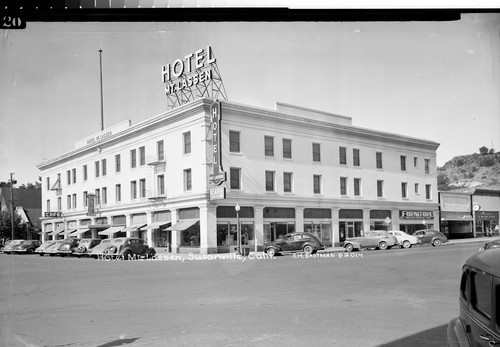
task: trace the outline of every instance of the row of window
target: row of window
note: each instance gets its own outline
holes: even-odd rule
[[[146,146],[142,146],[137,149],[130,150],[130,168],[135,168],[146,165]],[[107,176],[107,159],[102,159],[94,162],[94,174],[96,178]],[[183,135],[183,152],[185,155],[191,153],[191,133],[186,131]],[[156,160],[161,161],[165,161],[164,141],[162,140],[156,142]],[[77,182],[77,172],[76,167],[67,171],[67,185],[76,184]],[[115,173],[121,172],[122,166],[121,154],[117,154],[115,157]],[[88,165],[83,165],[82,172],[83,180],[88,181]],[[51,187],[50,177],[46,177],[46,189],[50,191]],[[57,182],[60,182],[60,175],[58,173]]]
[[[146,165],[146,147],[142,146],[137,149],[130,150],[130,168],[134,168]],[[235,153],[240,153],[240,132],[236,131],[229,131],[230,152]],[[102,159],[94,162],[94,174],[96,178],[107,175],[107,159]],[[265,157],[275,157],[274,137],[270,136],[264,136]],[[292,159],[292,139],[282,138],[282,144],[283,152],[282,156],[286,159]],[[183,154],[191,154],[191,132],[186,132],[182,134],[183,148]],[[321,162],[321,143],[312,143],[312,158],[313,162]],[[165,161],[164,140],[156,142],[156,160],[161,161]],[[361,156],[360,149],[353,148],[352,151],[352,165],[357,167],[361,166]],[[77,184],[77,169],[67,170],[67,185]],[[340,146],[339,149],[339,165],[347,165],[347,147]],[[383,152],[376,152],[376,169],[383,169]],[[115,156],[115,172],[119,173],[122,169],[121,153]],[[407,157],[401,154],[400,159],[400,166],[402,171],[407,171]],[[83,164],[83,180],[88,181],[88,166]],[[424,159],[424,164],[425,174],[429,173],[430,159]],[[50,177],[46,177],[46,184],[47,190],[51,190],[50,181]],[[418,158],[413,156],[413,166],[418,169]],[[58,182],[60,182],[60,176],[58,173]]]
[[[86,191],[83,192],[83,207],[87,208],[89,199],[95,199],[94,201],[99,204],[108,204],[108,192],[107,187],[96,188],[94,194],[90,194]],[[146,179],[143,178],[138,180],[134,180],[130,182],[130,197],[132,201],[138,198],[147,198],[146,183]],[[165,179],[164,175],[156,175],[157,184],[155,194],[155,195],[164,196],[166,195],[165,186]],[[191,169],[184,169],[184,190],[189,192],[192,188],[192,178]],[[67,210],[78,209],[77,200],[77,194],[73,194],[71,195],[67,195]],[[115,202],[117,203],[122,201],[122,184],[115,184]],[[61,211],[62,203],[61,197],[58,197],[57,204],[58,211]],[[50,200],[47,200],[47,206],[46,204],[47,211],[50,211]]]
[[[240,153],[240,132],[236,131],[229,131],[230,148],[230,152],[235,153]],[[275,157],[275,147],[274,142],[275,138],[271,136],[264,136],[264,155],[267,157]],[[285,159],[292,159],[292,139],[282,138],[282,147],[283,151],[282,156]],[[321,162],[321,143],[312,143],[312,162]],[[339,146],[339,165],[347,165],[347,147]],[[354,148],[352,151],[352,166],[360,166],[361,162],[360,149]],[[383,168],[382,152],[376,152],[376,166],[378,170]],[[403,155],[400,156],[401,170],[403,171],[407,171],[407,157]],[[425,159],[424,168],[426,173],[428,174],[430,169],[430,159]],[[418,168],[418,157],[413,157],[413,164],[415,168]]]

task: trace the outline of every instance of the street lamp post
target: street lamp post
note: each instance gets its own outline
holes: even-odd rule
[[[240,206],[238,202],[235,207],[236,212],[237,216],[237,235],[238,253],[241,254],[242,254],[241,243],[241,233],[239,220],[239,216]]]

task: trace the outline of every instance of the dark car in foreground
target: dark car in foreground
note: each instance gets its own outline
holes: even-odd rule
[[[483,251],[487,249],[496,248],[500,248],[500,239],[495,239],[497,240],[490,241],[485,243],[479,250],[479,251]]]
[[[424,230],[419,230],[415,232],[414,237],[415,235],[418,239],[418,244],[430,244],[435,247],[439,246],[443,243],[446,243],[448,240],[446,236],[444,234],[437,230],[431,229],[422,229]]]
[[[485,252],[479,252],[469,258],[465,263],[462,269],[462,274],[460,283],[459,300],[459,317],[450,321],[447,327],[447,344],[451,347],[478,346],[491,346],[500,345],[500,249],[492,249]]]
[[[28,240],[24,241],[20,244],[12,248],[12,253],[19,254],[30,254],[34,253],[35,249],[37,249],[41,244],[42,243],[38,240]]]
[[[12,253],[12,249],[16,247],[26,240],[20,239],[19,240],[15,240],[7,241],[5,245],[2,250],[4,254],[10,254]]]
[[[134,237],[119,237],[121,238],[116,238],[111,242],[110,246],[105,249],[102,254],[104,257],[119,258],[126,260],[132,259],[143,258],[149,259],[153,257],[157,252],[151,247],[144,243],[144,240]]]
[[[319,250],[323,250],[325,247],[317,237],[309,233],[305,232],[297,232],[288,234],[287,234],[281,238],[271,242],[265,244],[265,252],[271,256],[273,256],[281,253],[294,252],[303,252],[307,254],[314,254]]]
[[[347,238],[344,242],[344,247],[347,252],[350,252],[354,250],[359,250],[364,248],[371,249],[379,249],[384,250],[392,248],[394,246],[399,245],[397,238],[393,235],[391,235],[388,231],[382,230],[374,230],[368,232],[362,237]]]

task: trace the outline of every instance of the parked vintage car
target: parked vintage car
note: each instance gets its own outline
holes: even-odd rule
[[[50,241],[46,241],[43,243],[37,248],[33,251],[41,256],[44,256],[45,252],[46,254],[47,249],[54,245],[57,241],[56,240],[52,240]]]
[[[74,249],[76,249],[80,240],[79,238],[71,238],[69,239],[60,240],[57,242],[51,247],[47,249],[46,253],[52,256],[61,255],[59,256],[63,257],[72,253]]]
[[[12,248],[12,253],[19,254],[30,254],[34,253],[35,249],[39,247],[42,243],[38,240],[28,240],[24,241],[20,244]]]
[[[281,253],[296,252],[303,252],[307,254],[314,254],[319,250],[323,250],[325,247],[317,237],[309,233],[305,232],[297,232],[295,233],[290,233],[283,236],[283,237],[272,242],[266,243],[264,248],[266,253],[272,256],[277,255]]]
[[[26,240],[22,239],[18,239],[20,240],[13,240],[7,241],[5,245],[2,250],[4,254],[11,254],[14,247],[16,247]]]
[[[490,241],[485,243],[479,250],[479,251],[483,251],[487,249],[495,248],[499,248],[500,246],[500,239],[495,239],[497,240]]]
[[[469,258],[465,263],[462,269],[459,296],[459,317],[450,321],[447,328],[447,344],[452,347],[475,346],[491,346],[500,345],[500,289],[500,248],[489,250],[485,252],[479,252]]]
[[[403,248],[410,248],[418,243],[418,238],[412,235],[410,235],[402,231],[396,230],[392,231],[389,231],[390,234],[396,237],[398,244]]]
[[[126,260],[137,258],[144,258],[148,259],[153,257],[157,252],[151,247],[144,243],[144,240],[134,237],[121,237],[119,238],[115,238],[109,247],[108,247],[103,251],[103,255],[109,257],[116,258],[120,258]]]
[[[436,247],[448,241],[446,236],[439,231],[438,230],[430,229],[422,229],[424,230],[419,230],[415,232],[414,236],[415,236],[419,239],[418,243],[421,244],[431,244],[431,245]]]
[[[350,252],[354,250],[359,250],[364,248],[371,249],[379,249],[384,250],[389,249],[398,244],[396,237],[392,235],[387,231],[383,230],[373,230],[375,231],[370,231],[362,237],[348,238],[344,241],[344,247],[347,252]]]
[[[81,239],[77,248],[73,251],[72,255],[78,257],[89,255],[91,251],[93,248],[101,243],[101,239],[97,238],[90,238],[86,239]]]
[[[89,255],[94,258],[98,258],[98,257],[103,255],[103,253],[111,244],[113,240],[112,238],[108,238],[106,239],[102,239],[101,242],[90,251]]]

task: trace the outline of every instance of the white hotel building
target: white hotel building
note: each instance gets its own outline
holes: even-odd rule
[[[135,125],[127,121],[77,142],[74,150],[62,154],[39,165],[42,175],[43,238],[139,236],[160,251],[214,253],[235,250],[237,221],[241,224],[242,243],[251,250],[261,250],[264,243],[292,231],[309,231],[317,235],[328,245],[339,245],[347,237],[358,236],[371,229],[400,229],[410,233],[423,228],[439,228],[439,214],[436,173],[436,142],[351,126],[351,118],[279,103],[274,111],[225,101],[221,102],[221,124],[220,131],[222,167],[228,179],[219,186],[225,188],[225,199],[211,199],[209,178],[212,168],[213,150],[210,108],[214,101],[210,99],[198,99]],[[235,208],[237,203],[241,208],[237,216]]]

